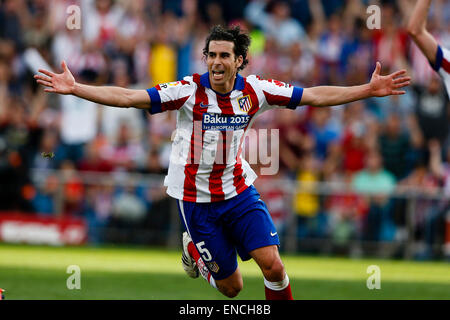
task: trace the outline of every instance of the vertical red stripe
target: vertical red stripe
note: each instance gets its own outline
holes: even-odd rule
[[[197,85],[197,89],[195,93],[195,104],[193,108],[193,129],[191,137],[190,149],[188,155],[188,162],[185,167],[184,174],[185,174],[183,198],[184,201],[197,201],[197,190],[195,180],[199,165],[199,158],[195,157],[201,155],[201,153],[203,141],[203,135],[204,131],[199,127],[196,131],[196,127],[201,126],[202,116],[207,110],[207,108],[201,108],[199,103],[208,104],[208,98],[206,94],[205,89],[200,83],[200,75],[194,73],[193,80]],[[201,136],[195,136],[196,132],[201,132]]]
[[[219,108],[221,109],[223,115],[233,115],[235,114],[231,103],[230,96],[228,95],[224,96],[217,94],[216,95],[216,96]]]

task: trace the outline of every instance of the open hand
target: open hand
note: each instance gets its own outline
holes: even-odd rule
[[[41,69],[37,70],[44,75],[37,74],[34,77],[38,83],[47,87],[44,91],[47,92],[57,93],[64,94],[72,94],[75,86],[75,80],[72,74],[66,65],[65,61],[62,61],[61,66],[63,70],[63,73],[58,74],[45,70]]]
[[[409,85],[410,83],[411,77],[407,76],[403,76],[406,74],[406,70],[397,71],[389,75],[385,76],[380,75],[381,67],[381,63],[377,61],[375,70],[372,75],[370,83],[371,92],[373,96],[381,97],[391,95],[401,95],[405,93],[405,91],[399,89]]]

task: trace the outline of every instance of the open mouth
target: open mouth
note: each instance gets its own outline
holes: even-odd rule
[[[214,70],[212,71],[213,77],[215,80],[219,80],[223,79],[224,73],[224,71],[216,71]]]

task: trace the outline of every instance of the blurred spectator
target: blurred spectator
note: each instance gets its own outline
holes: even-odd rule
[[[63,180],[64,188],[64,201],[62,209],[62,214],[70,216],[81,216],[83,213],[83,207],[84,187],[81,179],[75,168],[74,163],[69,160],[64,160],[61,165],[61,172]]]
[[[294,85],[299,85],[303,87],[311,86],[314,81],[314,72],[315,74],[314,65],[314,57],[312,53],[299,41],[292,43],[289,48],[288,53],[285,58],[280,60],[280,65],[284,75],[281,80],[290,83]]]
[[[437,139],[442,143],[448,135],[450,119],[449,120],[450,112],[449,101],[439,77],[435,74],[426,87],[420,87],[418,86],[414,87],[417,96],[416,103],[416,116],[420,127],[423,133],[426,143],[431,139]]]
[[[356,101],[348,105],[344,112],[343,119],[344,129],[341,144],[343,156],[342,162],[342,167],[345,172],[353,173],[362,170],[365,165],[365,160],[367,152],[370,148],[367,137],[370,135],[369,130],[369,125],[370,117],[365,110],[364,103]]]
[[[101,106],[99,111],[101,119],[100,118],[101,132],[108,140],[111,143],[115,141],[117,133],[119,130],[121,123],[128,123],[131,137],[136,138],[143,135],[145,130],[145,125],[146,119],[142,116],[149,112],[134,108],[112,108],[104,106]],[[114,86],[127,87],[131,87],[131,81],[126,62],[122,59],[116,59],[112,65],[113,68],[112,73],[112,83]]]
[[[381,28],[374,31],[375,57],[376,61],[382,61],[385,72],[392,70],[401,68],[406,66],[406,51],[408,39],[408,36],[404,29],[399,28],[399,19],[397,18],[398,12],[395,3],[391,2],[384,2],[381,8]]]
[[[119,21],[120,28],[118,28],[114,34],[114,41],[117,52],[114,58],[123,60],[126,62],[127,70],[132,83],[145,81],[148,77],[142,73],[142,67],[145,71],[148,61],[144,60],[144,57],[147,58],[149,53],[149,47],[145,42],[149,37],[147,31],[148,26],[146,17],[145,16],[145,1],[143,0],[124,2],[124,12]]]
[[[264,50],[261,54],[257,56],[250,62],[251,72],[260,76],[268,79],[273,78],[278,79],[281,74],[281,62],[279,52],[276,46],[276,40],[270,37],[266,37],[264,41]]]
[[[30,20],[28,11],[26,8],[26,2],[23,0],[6,0],[1,3],[0,9],[0,39],[6,39],[11,40],[14,44],[16,49],[20,50],[23,49],[24,44],[23,41],[23,27],[27,26],[27,24]]]
[[[147,155],[146,161],[144,165],[139,171],[144,174],[163,174],[167,173],[167,170],[162,167],[160,159],[159,152],[156,150],[151,150]]]
[[[81,10],[83,13],[83,27],[82,29],[83,35],[89,46],[96,46],[110,52],[115,49],[114,37],[116,35],[121,24],[121,19],[124,13],[123,8],[112,0],[81,0]]]
[[[191,56],[193,55],[194,43],[194,26],[199,21],[196,21],[197,15],[197,0],[182,0],[182,6],[183,16],[179,19],[179,23],[177,24],[176,29],[177,57],[177,79],[182,79],[186,76],[191,75]]]
[[[438,181],[428,168],[424,160],[417,162],[413,171],[405,178],[399,182],[397,189],[399,193],[411,196],[406,199],[406,200],[410,206],[412,206],[414,211],[408,213],[412,215],[414,230],[413,236],[421,242],[423,246],[416,248],[415,256],[419,258],[423,258],[430,255],[430,251],[425,242],[426,218],[433,214],[435,212],[437,203],[436,200],[429,196],[436,195],[439,186]]]
[[[226,24],[224,19],[221,5],[219,3],[215,1],[211,1],[211,2],[206,3],[206,13],[207,17],[206,19],[208,23],[210,26],[219,25],[224,25]]]
[[[340,128],[335,126],[336,123],[332,121],[331,115],[332,111],[330,108],[312,108],[310,121],[308,122],[307,127],[308,133],[311,135],[315,142],[315,155],[321,160],[325,159],[327,152],[329,146],[334,143],[338,142],[340,132]]]
[[[287,1],[273,1],[269,2],[265,1],[255,0],[249,3],[245,10],[245,16],[251,23],[261,28],[267,36],[274,39],[280,48],[286,50],[293,41],[303,40],[305,37],[305,31],[299,22],[291,17],[290,7]]]
[[[319,197],[316,193],[316,188],[315,183],[319,181],[318,166],[318,161],[312,153],[308,153],[302,156],[301,162],[296,180],[298,187],[294,196],[293,208],[297,218],[297,235],[299,238],[320,237],[324,235],[324,229],[326,224],[325,220],[326,216],[320,211],[320,204]]]
[[[282,180],[287,178],[280,170],[274,175],[261,175],[259,169],[261,168],[253,168],[259,175],[258,179],[255,181],[255,185],[258,189],[261,195],[261,199],[263,199],[271,216],[277,231],[280,236],[285,234],[289,210],[288,200],[290,195],[285,192],[280,184]]]
[[[145,216],[146,212],[146,207],[144,201],[137,196],[133,187],[126,187],[124,190],[115,195],[112,204],[112,217],[117,220],[126,224],[137,224],[143,220]]]
[[[142,224],[149,232],[149,237],[144,241],[150,241],[151,243],[164,244],[163,238],[168,234],[171,218],[169,213],[168,215],[168,209],[172,204],[170,197],[167,194],[161,178],[161,182],[157,184],[149,186],[140,186],[140,194],[141,198],[146,200],[148,212]],[[140,171],[140,173],[153,175],[160,174],[167,174],[167,169],[162,166],[158,150],[152,150],[148,152],[146,164]]]
[[[279,134],[280,140],[279,144],[280,150],[280,165],[283,170],[287,169],[294,172],[298,167],[301,157],[305,151],[304,144],[304,140],[312,141],[312,138],[306,136],[306,129],[302,123],[298,115],[293,116],[292,112],[288,111],[280,110],[277,115],[278,119],[277,119],[279,130]]]
[[[93,244],[99,244],[107,240],[107,235],[105,231],[110,221],[112,212],[112,207],[114,192],[113,181],[108,179],[102,181],[102,183],[97,186],[88,186],[86,190],[86,194],[83,208],[84,214],[88,222],[88,234],[89,242]]]
[[[352,184],[355,191],[363,193],[369,205],[369,209],[364,224],[364,236],[365,240],[374,241],[390,241],[394,239],[395,229],[392,216],[391,204],[389,200],[389,194],[393,192],[396,184],[394,176],[386,170],[383,166],[381,154],[375,150],[371,150],[367,156],[365,169],[355,174],[353,178]]]
[[[70,159],[72,162],[77,163],[83,158],[84,147],[86,143],[92,140],[96,135],[98,131],[98,105],[88,100],[81,99],[72,95],[60,95],[61,107],[61,123],[60,130],[62,145],[62,151],[65,159]],[[95,70],[86,69],[81,72],[80,77],[83,82],[90,84],[96,83],[98,74]]]
[[[51,47],[51,52],[54,57],[54,61],[57,67],[62,60],[65,60],[68,66],[74,73],[79,74],[84,66],[82,61],[83,51],[83,40],[81,31],[77,30],[69,30],[65,27],[61,27],[63,28],[58,28],[53,39]],[[97,65],[100,61],[101,57],[97,55],[95,61]],[[63,13],[58,13],[64,16],[65,12]]]
[[[135,171],[140,165],[144,159],[144,150],[140,141],[137,141],[131,137],[130,129],[127,123],[121,123],[116,139],[114,143],[105,147],[104,150],[104,155],[106,159],[110,162],[116,171]]]
[[[105,148],[106,142],[101,136],[88,143],[85,147],[84,158],[80,161],[78,166],[80,171],[106,172],[111,172],[114,168],[111,162],[102,156],[102,148]]]
[[[367,28],[366,23],[367,22],[360,18],[354,21],[352,33],[346,34],[343,44],[339,61],[340,65],[340,72],[344,75],[346,75],[346,83],[354,85],[365,82],[373,71],[373,66],[375,61],[374,56],[374,44],[371,31]]]
[[[5,97],[5,104],[2,108],[3,113],[0,117],[0,136],[3,140],[8,150],[13,150],[19,152],[21,159],[24,163],[25,166],[29,166],[29,162],[33,152],[35,152],[39,143],[39,140],[42,133],[42,129],[36,125],[35,121],[30,116],[28,107],[23,100],[17,97]]]
[[[112,214],[108,226],[116,231],[115,234],[109,235],[114,237],[114,239],[109,239],[123,243],[136,243],[140,232],[136,232],[136,228],[139,228],[144,220],[147,212],[146,204],[141,198],[136,195],[136,189],[131,184],[122,190],[120,190],[116,193],[112,202]]]
[[[399,115],[392,113],[388,116],[384,129],[380,135],[379,140],[380,151],[382,155],[384,166],[388,171],[394,175],[397,180],[404,178],[411,166],[407,164],[411,159],[412,147],[420,147],[417,145],[413,146],[409,136],[407,132],[402,131]]]
[[[177,72],[175,42],[174,43],[173,33],[171,33],[171,26],[177,24],[176,18],[172,13],[166,12],[161,18],[161,25],[160,32],[156,33],[156,38],[151,48],[151,58],[149,68],[150,77],[152,81],[152,86],[155,86],[159,84],[176,81]]]
[[[52,130],[46,130],[43,134],[37,152],[35,153],[31,163],[31,167],[35,169],[56,169],[59,163],[62,159],[59,158],[59,153],[57,149],[59,141],[57,133]]]
[[[34,189],[30,183],[30,181],[28,169],[23,158],[18,151],[9,151],[3,141],[0,141],[0,210],[13,210],[31,212],[32,208],[30,201],[34,195]]]
[[[328,216],[328,231],[327,231],[336,245],[346,245],[352,240],[361,240],[363,217],[367,214],[368,208],[367,204],[363,197],[352,190],[349,187],[345,190],[340,190],[326,198],[324,206]],[[346,183],[350,187],[352,179],[352,174],[346,174],[339,179],[331,177],[330,182],[337,182]]]
[[[421,257],[424,258],[442,258],[442,253],[441,249],[445,242],[446,233],[445,226],[445,220],[450,208],[450,149],[447,150],[444,156],[445,164],[443,161],[442,149],[440,143],[436,140],[431,140],[428,145],[430,156],[430,173],[438,182],[438,186],[443,188],[443,192],[441,193],[436,189],[428,193],[438,198],[433,200],[431,208],[426,213],[424,224],[424,235],[426,248]]]
[[[45,180],[43,186],[37,188],[35,195],[32,201],[34,211],[39,214],[49,215],[53,215],[60,214],[56,210],[55,202],[56,200],[58,190],[60,186],[58,177],[55,175],[49,175]]]
[[[339,61],[344,43],[344,37],[342,31],[342,27],[340,19],[337,14],[333,14],[328,21],[328,28],[320,36],[318,40],[317,51],[317,55],[320,72],[322,76],[319,80],[321,84],[337,85],[341,83],[341,74],[339,71]]]

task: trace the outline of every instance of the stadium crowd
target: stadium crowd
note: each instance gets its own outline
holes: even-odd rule
[[[442,242],[444,221],[450,198],[450,118],[449,101],[439,77],[409,38],[404,26],[416,1],[316,0],[268,1],[264,0],[132,0],[1,0],[0,5],[0,210],[87,216],[92,226],[146,224],[166,228],[168,199],[163,188],[148,188],[134,184],[118,187],[113,183],[124,173],[164,174],[167,170],[172,132],[175,128],[175,113],[165,113],[153,116],[139,109],[106,108],[72,96],[58,96],[45,93],[34,81],[30,57],[37,51],[54,70],[60,70],[60,61],[65,60],[77,79],[85,83],[144,88],[181,79],[187,75],[206,72],[202,54],[206,34],[213,25],[238,24],[251,34],[250,63],[242,75],[255,74],[303,87],[318,85],[354,85],[367,82],[377,61],[381,62],[384,74],[405,67],[413,78],[413,84],[405,95],[365,100],[331,108],[300,108],[296,110],[268,111],[257,119],[253,128],[279,129],[280,169],[276,175],[260,175],[257,182],[280,233],[285,229],[289,214],[296,214],[298,238],[331,238],[337,243],[344,244],[351,240],[386,241],[401,240],[404,236],[407,202],[401,194],[414,193],[419,186],[422,193],[432,197],[417,199],[415,221],[418,237],[428,244]],[[291,197],[278,187],[268,188],[275,179],[309,182],[347,183],[354,188],[324,196],[311,189],[298,189]],[[428,27],[443,46],[450,47],[450,1],[435,0]],[[64,205],[58,208],[55,201],[61,189],[60,182],[55,174],[48,175],[43,183],[36,184],[32,174],[34,169],[57,169],[62,171],[66,182],[63,189]],[[83,184],[81,172],[109,172],[113,182],[99,185]],[[381,29],[370,30],[366,25],[368,5],[374,3],[381,7]],[[66,10],[71,5],[79,5],[81,15],[81,28],[69,30],[65,24],[72,13]],[[427,246],[422,255],[433,256],[432,247]]]

